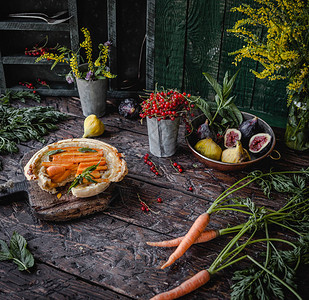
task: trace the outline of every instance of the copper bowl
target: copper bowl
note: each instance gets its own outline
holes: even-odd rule
[[[216,169],[223,171],[232,171],[241,170],[246,168],[250,166],[250,167],[258,163],[265,158],[270,155],[273,150],[275,146],[276,140],[275,135],[271,127],[262,119],[258,118],[258,124],[260,128],[260,132],[264,132],[270,134],[272,138],[271,141],[271,145],[268,151],[263,155],[259,157],[256,157],[250,153],[251,159],[252,160],[240,163],[227,163],[210,159],[204,156],[195,150],[194,146],[198,140],[194,133],[186,137],[186,142],[194,156],[201,162],[205,164],[208,167]],[[200,125],[204,123],[206,119],[206,115],[200,115],[192,120],[192,125],[194,129],[197,129]],[[244,120],[251,119],[255,117],[253,114],[242,112]]]

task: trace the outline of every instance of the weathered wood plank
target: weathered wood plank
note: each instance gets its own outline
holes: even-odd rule
[[[108,40],[112,43],[109,62],[109,67],[111,68],[111,72],[114,74],[118,74],[117,61],[117,18],[116,1],[114,0],[107,0],[107,7],[106,11],[107,17],[107,22]],[[117,85],[117,81],[115,80],[109,80],[109,83],[110,89],[115,89]]]
[[[163,86],[166,88],[173,88],[182,89],[183,83],[184,62],[185,48],[186,25],[187,7],[187,2],[182,0],[164,1],[160,0],[156,2],[155,45],[155,82],[157,82],[159,87]]]
[[[131,298],[113,292],[101,286],[92,284],[79,277],[71,275],[56,268],[47,265],[38,261],[36,261],[35,269],[28,275],[17,270],[16,265],[8,262],[1,262],[4,268],[0,270],[0,298],[8,300],[15,299],[55,299],[59,300],[66,299],[118,299],[123,300]]]
[[[146,246],[145,241],[154,239],[154,233],[148,229],[134,226],[105,215],[98,214],[94,216],[77,222],[60,224],[34,223],[29,213],[29,209],[25,203],[12,204],[2,207],[1,215],[8,216],[0,220],[2,231],[0,239],[6,239],[14,230],[25,236],[29,242],[29,246],[35,257],[39,257],[40,261],[55,267],[59,270],[66,272],[100,286],[108,288],[116,292],[136,299],[141,298],[145,299],[176,284],[209,264],[215,252],[223,246],[222,241],[216,245],[212,243],[210,250],[197,246],[192,247],[184,257],[168,271],[158,270],[163,261],[167,259],[167,250],[157,249]],[[208,287],[204,287],[195,293],[200,297],[208,297],[216,295],[225,300],[228,296],[228,281],[212,281]],[[216,291],[218,285],[225,285],[220,291]],[[51,292],[55,288],[51,286],[47,289]],[[28,227],[34,228],[30,234]],[[19,276],[24,277],[23,272]]]
[[[216,78],[218,70],[220,53],[221,31],[221,25],[224,16],[222,6],[224,6],[224,1],[220,0],[205,1],[191,0],[189,4],[187,22],[186,47],[185,58],[185,75],[184,90],[193,94],[197,94],[207,98],[214,93],[202,73],[207,72],[211,74]]]
[[[70,30],[69,25],[68,23],[62,23],[54,25],[48,24],[43,21],[41,22],[24,22],[26,21],[20,22],[9,22],[1,21],[0,24],[0,30],[21,30],[42,31],[68,31]]]
[[[168,158],[151,157],[160,169],[162,176],[156,177],[143,162],[143,156],[148,150],[148,140],[145,126],[138,122],[122,118],[116,113],[110,113],[102,118],[107,130],[99,139],[112,144],[126,154],[130,174],[118,184],[123,196],[115,199],[107,210],[78,220],[59,223],[41,221],[34,217],[27,200],[16,197],[0,204],[0,239],[8,240],[14,230],[25,236],[36,259],[36,273],[27,274],[18,272],[13,266],[6,262],[0,264],[1,289],[15,289],[15,282],[20,283],[36,295],[61,297],[66,294],[74,296],[78,286],[77,282],[81,282],[80,289],[84,288],[85,294],[90,288],[87,284],[94,286],[90,296],[114,299],[114,293],[135,299],[147,299],[155,294],[174,287],[201,269],[209,267],[213,260],[229,239],[229,237],[222,237],[203,245],[195,245],[168,270],[158,269],[173,250],[148,247],[144,242],[152,240],[156,241],[185,234],[198,215],[206,210],[215,198],[226,188],[245,175],[250,170],[234,173],[225,173],[207,168],[194,159],[184,141],[182,132],[179,137],[179,149],[171,159],[183,165],[184,172],[180,174],[173,169]],[[59,125],[60,129],[46,137],[46,142],[50,143],[64,138],[81,136],[84,121],[78,101],[73,100],[48,98],[46,102],[62,111],[72,112],[73,118]],[[232,273],[240,266],[234,266],[213,277],[209,283],[183,299],[229,299]],[[276,148],[283,154],[282,159],[278,161],[265,160],[261,166],[262,171],[272,166],[277,169],[293,168],[298,169],[308,164],[309,155],[298,155],[284,146],[282,130],[277,130],[278,140]],[[31,141],[20,146],[21,153],[5,156],[4,171],[0,173],[0,179],[13,179],[22,177],[22,172],[19,167],[24,153],[42,147],[41,142]],[[273,200],[266,200],[257,185],[242,190],[238,195],[244,197],[251,195],[258,204],[276,208],[283,204],[284,198],[277,197]],[[221,214],[213,214],[209,227],[218,229],[229,224],[233,225],[245,220],[244,216],[232,213]],[[299,289],[302,295],[308,294],[307,276],[300,276]],[[145,201],[154,212],[142,212],[137,194]],[[260,247],[251,253],[257,256],[264,248]],[[20,287],[14,295],[22,296]],[[161,204],[156,201],[159,196],[164,200]],[[51,276],[50,266],[54,271],[55,277]],[[188,191],[188,186],[193,186],[193,192]],[[67,285],[63,286],[64,279]],[[301,274],[306,274],[304,269]],[[40,283],[42,288],[38,290]]]
[[[150,90],[154,89],[155,81],[154,75],[155,65],[155,53],[154,55],[155,47],[155,20],[156,16],[155,9],[155,5],[156,1],[154,0],[147,0],[146,17],[146,90]]]

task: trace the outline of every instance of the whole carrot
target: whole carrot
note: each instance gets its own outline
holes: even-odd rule
[[[201,234],[205,229],[209,222],[210,217],[208,213],[206,212],[199,216],[193,224],[189,231],[188,232],[182,240],[176,249],[170,256],[168,260],[161,268],[162,269],[166,268],[172,264],[185,253],[190,246],[198,239]]]
[[[171,290],[157,295],[150,299],[151,300],[166,300],[175,299],[179,297],[183,296],[197,289],[208,282],[210,279],[210,273],[206,270],[202,270],[189,279],[187,280],[177,287]]]
[[[157,242],[146,242],[147,244],[151,246],[162,247],[174,247],[179,245],[180,243],[184,238],[184,236],[180,236],[182,237],[175,238],[175,239]],[[194,243],[194,244],[206,242],[211,240],[221,235],[219,231],[217,230],[207,230],[203,232],[202,232],[200,236]]]

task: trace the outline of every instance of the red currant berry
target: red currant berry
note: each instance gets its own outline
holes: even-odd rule
[[[162,198],[160,197],[158,197],[157,200],[158,203],[162,203]]]

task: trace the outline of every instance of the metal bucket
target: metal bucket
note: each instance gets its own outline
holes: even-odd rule
[[[180,119],[178,117],[173,121],[169,119],[165,120],[158,121],[155,117],[150,119],[147,117],[147,127],[148,131],[149,143],[150,152],[154,155],[158,157],[169,157],[175,154],[177,146],[177,141],[179,126]]]
[[[77,86],[81,104],[83,113],[86,117],[94,113],[98,118],[104,115],[106,111],[106,107],[107,89],[108,83],[107,79],[99,79],[94,81],[92,80],[87,80],[76,78]]]

